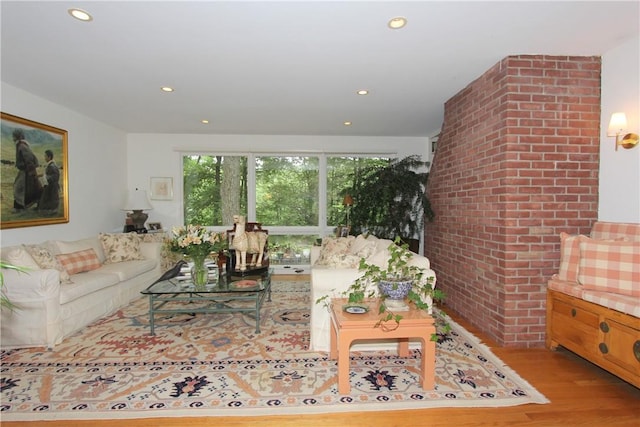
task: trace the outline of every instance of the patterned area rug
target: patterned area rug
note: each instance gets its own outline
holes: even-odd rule
[[[171,416],[276,415],[300,413],[381,410],[439,407],[497,407],[549,401],[503,363],[473,336],[449,319],[451,330],[446,333],[440,332],[436,353],[436,390],[424,392],[419,386],[419,350],[412,350],[409,358],[399,358],[392,352],[352,352],[350,375],[351,391],[347,396],[337,393],[337,365],[326,353],[309,352],[309,282],[282,281],[273,283],[272,303],[265,301],[262,311],[262,333],[255,334],[255,320],[243,314],[193,315],[186,314],[156,319],[156,336],[149,336],[148,319],[148,300],[143,298],[67,339],[52,351],[40,349],[21,349],[2,352],[0,417],[5,421],[26,420],[127,418]]]

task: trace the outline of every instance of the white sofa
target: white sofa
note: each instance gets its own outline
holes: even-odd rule
[[[391,240],[381,239],[371,235],[367,236],[362,235],[343,238],[325,237],[321,246],[313,246],[311,252],[311,327],[310,331],[311,337],[310,348],[314,351],[328,352],[330,348],[330,316],[327,308],[321,303],[315,303],[318,299],[326,295],[338,297],[359,277],[364,274],[358,270],[359,260],[363,257],[370,263],[385,267],[389,256],[388,249],[389,245],[394,244]],[[408,264],[426,269],[426,277],[432,276],[435,287],[435,272],[431,270],[429,260],[425,257],[415,253]],[[389,343],[366,342],[366,343],[355,344],[353,348],[360,350],[389,349]]]
[[[118,233],[120,234],[106,234],[74,241],[49,241],[36,245],[21,245],[2,248],[0,256],[4,262],[28,268],[26,273],[3,269],[5,285],[4,293],[18,308],[13,311],[3,308],[1,312],[0,340],[2,348],[41,347],[53,348],[66,337],[98,319],[113,312],[133,300],[140,297],[140,291],[148,286],[161,275],[160,258],[162,243],[139,235]],[[68,275],[69,271],[73,272],[85,269],[91,270]],[[50,269],[52,262],[57,264]]]

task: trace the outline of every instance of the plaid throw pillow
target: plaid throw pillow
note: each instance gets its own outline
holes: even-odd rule
[[[67,272],[70,275],[97,269],[101,266],[96,253],[93,248],[83,250],[66,254],[62,254],[56,255],[56,258]]]
[[[640,242],[602,241],[589,240],[580,243],[580,250],[581,256],[578,280],[586,289],[605,292],[611,292],[619,294],[640,297]]]
[[[583,235],[571,235],[561,231],[560,236],[561,241],[560,266],[558,274],[558,279],[571,282],[577,282],[578,273],[580,261],[580,253],[579,246],[580,242],[585,240],[588,238]]]

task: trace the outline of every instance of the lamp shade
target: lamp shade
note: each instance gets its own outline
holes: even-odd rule
[[[129,191],[126,203],[121,210],[127,211],[144,210],[152,210],[153,208],[148,199],[146,190],[136,190],[134,191]]]
[[[353,199],[351,195],[348,194],[344,196],[343,201],[343,205],[346,206],[352,206],[353,204]]]
[[[616,134],[621,134],[627,127],[627,123],[626,114],[622,112],[618,112],[612,114],[609,125],[607,135],[610,136],[616,136]]]

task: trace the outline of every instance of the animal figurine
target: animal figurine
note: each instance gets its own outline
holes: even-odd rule
[[[246,226],[245,216],[239,215],[234,215],[233,219],[235,227],[235,234],[232,241],[232,245],[236,252],[236,269],[242,271],[247,271],[247,265],[257,267],[262,267],[264,248],[267,241],[267,233],[261,230],[248,232],[245,230]],[[247,253],[252,255],[249,264],[247,264]]]
[[[179,260],[173,267],[165,272],[161,277],[156,280],[153,284],[176,277],[180,272],[181,268],[185,265],[187,265],[187,262],[183,260]]]

